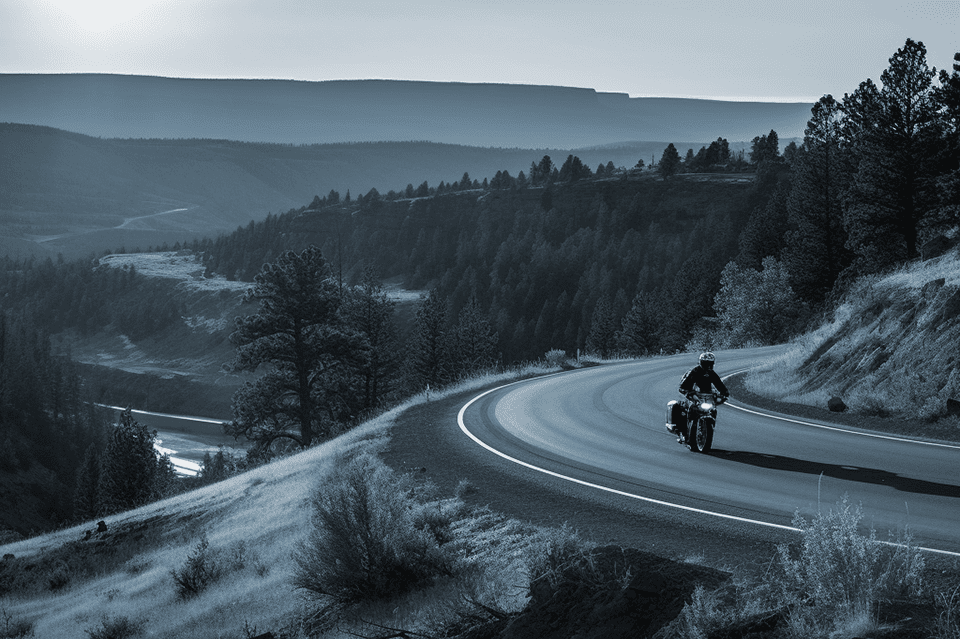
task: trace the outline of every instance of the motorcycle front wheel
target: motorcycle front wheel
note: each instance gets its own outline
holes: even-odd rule
[[[706,417],[693,422],[690,428],[690,432],[687,440],[690,450],[694,452],[705,453],[709,452],[712,446],[714,426],[712,419]]]

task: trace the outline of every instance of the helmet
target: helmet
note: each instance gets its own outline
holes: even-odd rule
[[[699,362],[700,366],[707,370],[713,370],[716,359],[715,355],[711,352],[703,352],[699,357]]]

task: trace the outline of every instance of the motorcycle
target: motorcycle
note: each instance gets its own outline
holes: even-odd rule
[[[706,453],[711,451],[716,424],[717,408],[725,402],[726,398],[716,393],[705,393],[695,392],[688,395],[690,402],[686,407],[679,401],[669,401],[667,408],[667,430],[673,434],[678,435],[678,442],[686,445],[694,452]]]

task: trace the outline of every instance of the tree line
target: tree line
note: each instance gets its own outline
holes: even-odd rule
[[[98,267],[95,258],[66,261],[61,257],[40,259],[32,256],[19,261],[3,255],[0,259],[0,304],[7,315],[39,329],[50,335],[72,330],[86,337],[110,325],[134,340],[150,336],[180,319],[183,305],[162,284],[139,274],[134,267],[126,268]]]
[[[773,183],[773,195],[764,207],[754,210],[741,237],[737,263],[741,268],[760,269],[765,258],[774,258],[789,275],[788,280],[799,301],[819,310],[830,304],[852,279],[919,258],[924,244],[953,234],[960,220],[960,66],[954,63],[952,75],[927,66],[924,44],[909,40],[890,59],[888,68],[881,74],[881,87],[869,79],[839,101],[827,94],[814,105],[802,143],[791,157],[771,156],[761,164],[758,178]]]
[[[658,327],[656,335],[644,340],[643,353],[682,348],[699,319],[708,314],[722,266],[737,254],[738,229],[746,223],[751,209],[768,196],[748,183],[713,181],[676,184],[658,179],[649,171],[638,175],[625,172],[619,176],[548,182],[543,185],[451,193],[397,201],[364,197],[360,203],[296,210],[252,223],[230,235],[197,243],[208,271],[250,281],[262,265],[288,250],[298,251],[312,244],[320,247],[337,279],[355,283],[366,267],[413,290],[432,290],[449,303],[448,319],[452,325],[471,298],[476,301],[499,337],[497,351],[506,363],[540,358],[547,349],[560,348],[572,352],[585,346],[596,302],[607,297],[616,316],[623,318],[640,292],[647,301],[642,307]]]
[[[4,504],[0,529],[9,528],[23,532],[46,529],[53,524],[71,520],[73,516],[72,496],[76,473],[88,446],[103,439],[102,421],[90,404],[86,403],[82,381],[73,363],[67,358],[55,353],[46,334],[29,324],[0,311],[0,483]]]

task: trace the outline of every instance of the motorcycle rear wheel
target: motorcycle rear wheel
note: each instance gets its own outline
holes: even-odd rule
[[[690,450],[694,452],[707,453],[711,450],[712,444],[714,427],[709,418],[702,418],[690,424],[690,432],[687,441]]]

